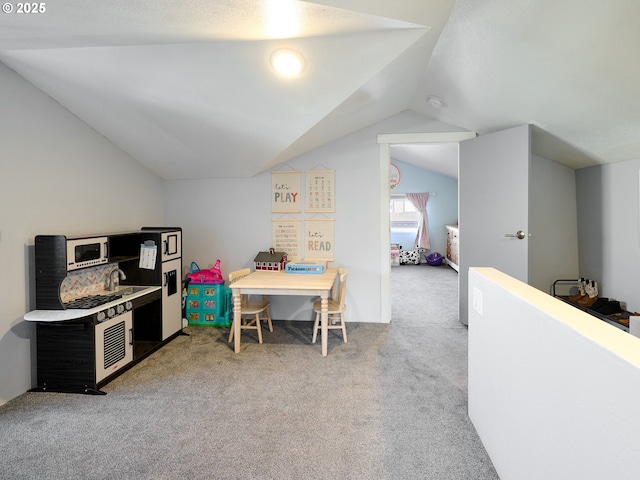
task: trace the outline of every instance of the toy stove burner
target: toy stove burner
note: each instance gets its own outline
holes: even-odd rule
[[[114,294],[112,295],[91,295],[73,300],[64,304],[66,309],[90,309],[110,302],[118,299],[123,296]]]

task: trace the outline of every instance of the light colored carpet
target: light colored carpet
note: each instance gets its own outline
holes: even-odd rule
[[[403,265],[391,268],[391,289],[392,319],[395,324],[423,326],[430,324],[437,324],[443,327],[463,328],[463,325],[459,323],[458,308],[458,274],[448,266],[443,265],[435,267],[424,264],[418,265]]]
[[[497,475],[467,415],[466,374],[466,327],[451,321],[450,299],[439,313],[434,305],[405,310],[394,305],[394,320],[391,325],[352,323],[348,324],[349,343],[343,343],[337,330],[330,333],[328,358],[320,355],[320,344],[311,345],[311,322],[274,321],[274,333],[264,332],[265,343],[260,346],[250,332],[244,337],[242,352],[235,355],[227,341],[228,329],[188,327],[189,336],[181,336],[104,387],[107,396],[48,393],[27,393],[0,407],[0,478],[15,479],[291,479],[497,479]],[[426,274],[437,274],[423,266],[403,266],[392,273],[413,275],[411,290],[437,304]],[[455,272],[441,271],[451,280],[456,280]]]

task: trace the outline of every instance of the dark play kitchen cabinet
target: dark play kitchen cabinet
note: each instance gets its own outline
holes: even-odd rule
[[[36,323],[37,341],[37,387],[31,391],[48,391],[95,394],[102,394],[101,387],[161,346],[158,330],[154,325],[154,319],[161,315],[161,292],[157,290],[130,301],[132,310],[121,312],[112,318],[102,321],[94,314],[75,319],[56,322],[40,322]]]
[[[127,278],[120,281],[121,289],[127,285],[152,287],[135,295],[123,296],[101,306],[87,310],[87,315],[56,321],[36,321],[37,343],[37,390],[92,393],[103,393],[99,389],[121,373],[181,333],[182,327],[181,294],[181,249],[182,233],[180,228],[144,228],[139,231],[108,235],[108,265],[123,271]],[[36,313],[65,316],[65,306],[60,300],[60,286],[67,273],[66,236],[37,236],[36,241]],[[155,264],[140,269],[141,245],[156,246],[157,254]]]
[[[109,247],[114,257],[124,259],[118,263],[126,275],[128,284],[137,285],[158,285],[162,287],[162,306],[161,339],[165,340],[173,335],[182,328],[181,285],[181,277],[182,265],[181,260],[182,238],[182,231],[178,228],[143,227],[141,232],[136,232],[135,235],[130,234],[114,235],[110,237]],[[155,245],[157,249],[157,256],[154,269],[139,268],[139,254],[142,243],[151,246]]]

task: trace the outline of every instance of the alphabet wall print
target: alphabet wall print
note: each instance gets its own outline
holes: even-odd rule
[[[302,199],[300,194],[301,188],[300,171],[272,171],[272,196],[271,200],[272,206],[272,213],[301,213],[301,203]]]
[[[314,219],[305,219],[304,260],[321,260],[334,261],[334,219]]]
[[[311,213],[326,213],[335,212],[335,181],[334,183],[335,174],[335,170],[309,170],[305,172],[306,182],[306,212]]]
[[[288,261],[296,262],[301,260],[301,223],[300,219],[280,219],[276,220],[272,220],[272,245],[275,250],[287,253]]]

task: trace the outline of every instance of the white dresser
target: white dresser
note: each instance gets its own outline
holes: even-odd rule
[[[446,225],[445,227],[447,232],[446,245],[446,261],[454,270],[459,271],[459,232],[458,225]]]

